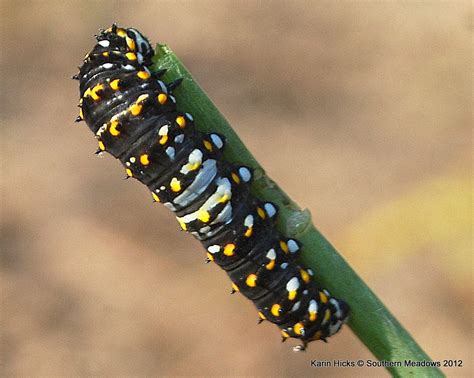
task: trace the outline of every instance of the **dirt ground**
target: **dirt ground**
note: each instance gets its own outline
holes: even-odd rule
[[[165,42],[175,51],[268,172],[299,204],[310,209],[316,224],[434,360],[463,359],[464,368],[444,370],[450,376],[472,376],[472,244],[471,221],[472,11],[470,2],[421,2],[231,1],[129,2],[1,1],[1,61],[2,203],[0,376],[159,376],[163,375],[248,376],[386,376],[384,369],[311,369],[310,359],[372,359],[371,354],[347,327],[327,344],[313,343],[307,353],[293,354],[288,343],[282,344],[276,328],[268,324],[257,326],[254,306],[242,297],[229,295],[229,280],[217,267],[203,264],[204,254],[199,244],[181,231],[166,208],[152,204],[146,189],[132,180],[123,181],[123,169],[111,158],[95,158],[96,142],[84,124],[76,124],[78,83],[69,79],[93,43],[94,32],[115,22],[140,29],[154,42]]]

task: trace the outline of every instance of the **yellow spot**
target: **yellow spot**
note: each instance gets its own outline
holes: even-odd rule
[[[84,119],[82,108],[79,108],[79,116],[82,118],[80,119]]]
[[[155,202],[160,202],[160,199],[156,193],[152,192],[152,196]]]
[[[273,270],[275,266],[275,260],[271,260],[270,262],[265,265],[266,269],[269,270]]]
[[[232,178],[235,183],[239,184],[240,182],[240,177],[236,174],[233,172],[232,171],[231,176]]]
[[[101,54],[105,57],[108,57],[109,56],[109,52],[104,52]]]
[[[186,164],[185,166],[189,171],[193,171],[197,169],[201,166],[201,162],[197,162],[192,164],[190,163]]]
[[[135,42],[131,37],[130,39],[127,35],[126,40],[126,42],[129,49],[133,51],[135,51],[136,47]]]
[[[203,142],[204,146],[208,151],[212,152],[213,148],[212,149],[212,145],[209,141],[205,140]]]
[[[98,93],[104,90],[104,85],[102,84],[97,84],[92,90],[92,96],[94,100],[98,100],[100,97],[99,98]]]
[[[166,144],[166,143],[168,140],[168,135],[164,135],[160,138],[159,143],[162,145]]]
[[[116,136],[120,135],[120,131],[116,128],[120,125],[119,124],[118,120],[113,118],[111,121],[110,125],[109,132],[111,135]]]
[[[136,54],[132,52],[129,52],[124,55],[126,56],[128,60],[132,61],[137,60],[137,58]]]
[[[116,34],[121,37],[126,37],[127,35],[124,29],[120,28],[118,30],[117,28]]]
[[[321,302],[324,304],[328,302],[328,298],[327,297],[324,293],[325,292],[320,291],[319,294]]]
[[[119,82],[120,80],[118,79],[114,79],[116,80],[111,81],[109,85],[110,85],[110,86],[114,91],[119,89]]]
[[[144,105],[140,104],[134,103],[136,104],[131,105],[129,109],[132,115],[135,116],[139,115],[141,113],[143,106]]]
[[[265,315],[261,312],[259,310],[258,314],[260,318],[260,319],[265,320],[267,319]]]
[[[133,175],[132,171],[128,168],[127,167],[126,172],[127,176],[132,177]]]
[[[179,192],[181,189],[181,185],[180,181],[176,178],[173,178],[170,183],[170,187],[173,192]]]
[[[133,105],[130,106],[129,110],[133,116],[136,116],[140,114],[143,108],[143,102],[150,96],[147,94],[145,94],[138,97],[138,98]]]
[[[168,98],[166,94],[162,93],[157,96],[157,98],[158,102],[162,105],[166,103],[167,99]]]
[[[149,164],[150,163],[149,159],[148,154],[144,154],[140,156],[140,160],[141,164],[145,166]]]
[[[89,88],[85,91],[84,96],[85,97],[92,97],[94,101],[96,101],[100,99],[100,96],[97,94],[104,89],[104,85],[102,84],[97,84],[91,89]]]
[[[100,140],[98,142],[99,148],[101,151],[105,151],[105,147],[104,143]]]
[[[224,249],[223,253],[227,256],[232,256],[236,253],[234,251],[235,249],[235,244],[230,243],[225,246]]]
[[[186,126],[186,121],[184,117],[183,116],[179,116],[176,118],[176,122],[180,128],[185,128]]]
[[[141,79],[145,80],[149,78],[150,78],[150,73],[146,71],[139,71],[137,74],[137,76]]]
[[[250,287],[254,287],[256,286],[257,276],[254,274],[250,274],[246,279],[246,285]]]
[[[214,257],[211,253],[207,252],[207,257],[210,261],[214,261]]]
[[[257,208],[257,212],[260,217],[260,218],[265,219],[265,213],[263,209],[259,207]]]
[[[299,335],[302,335],[304,332],[304,327],[303,323],[299,322],[294,325],[294,332]]]
[[[327,309],[325,313],[324,322],[330,321],[329,320],[331,316],[331,313],[329,309]]]
[[[246,238],[247,237],[250,237],[252,235],[253,231],[253,226],[249,226],[251,227],[248,227],[244,234]]]
[[[221,203],[225,203],[229,201],[230,200],[230,196],[226,193],[227,194],[222,195],[219,200],[218,202]]]
[[[309,313],[309,320],[312,322],[316,321],[317,317],[317,312],[311,311]]]
[[[286,339],[290,337],[290,335],[286,332],[282,330],[280,331],[282,336],[282,337]]]
[[[240,290],[238,286],[234,283],[231,284],[233,285],[231,285],[234,291],[239,292]]]
[[[197,219],[204,223],[207,223],[209,221],[210,217],[210,215],[208,211],[203,210],[199,210],[197,215]]]
[[[282,241],[280,241],[280,247],[284,253],[288,253],[288,246],[286,242]]]
[[[293,291],[289,291],[288,298],[288,299],[292,301],[293,300],[296,298],[297,292],[296,290],[291,290]]]
[[[301,277],[305,283],[311,282],[310,281],[310,276],[305,270],[301,269],[300,272]]]
[[[187,226],[186,223],[185,223],[182,221],[178,220],[179,223],[182,230],[186,231],[187,230]]]
[[[278,304],[273,304],[271,308],[271,313],[276,317],[280,316],[280,312],[281,306]]]

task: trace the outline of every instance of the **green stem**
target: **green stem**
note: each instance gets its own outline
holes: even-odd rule
[[[166,68],[165,80],[170,81],[180,78],[184,79],[181,85],[174,93],[180,108],[192,114],[195,119],[196,127],[203,132],[218,132],[226,137],[225,157],[230,161],[254,168],[254,179],[252,183],[252,191],[257,197],[274,203],[279,207],[278,227],[286,236],[298,238],[303,244],[302,259],[315,273],[321,286],[326,287],[335,297],[345,299],[351,307],[349,326],[358,337],[381,362],[401,362],[402,366],[386,367],[393,376],[428,376],[432,377],[443,376],[442,372],[435,367],[404,367],[404,360],[421,361],[432,361],[426,354],[335,249],[311,223],[311,217],[308,210],[302,210],[270,179],[233,130],[173,52],[165,45],[158,45],[154,59],[154,70]]]

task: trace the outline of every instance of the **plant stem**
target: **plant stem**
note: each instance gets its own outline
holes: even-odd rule
[[[251,167],[254,171],[254,178],[252,182],[252,192],[259,198],[275,203],[279,207],[278,228],[288,237],[294,237],[303,243],[302,259],[306,265],[314,271],[320,285],[326,288],[336,297],[346,300],[351,308],[349,326],[357,336],[380,361],[396,363],[400,361],[402,366],[387,366],[388,371],[394,376],[427,376],[432,377],[445,376],[437,367],[404,367],[404,360],[431,362],[431,360],[421,348],[335,249],[313,225],[309,211],[300,209],[267,175],[223,117],[173,52],[165,45],[157,45],[154,66],[155,70],[166,68],[165,80],[169,82],[178,78],[184,79],[181,85],[173,92],[181,110],[191,113],[195,119],[196,128],[204,132],[218,132],[226,137],[225,158],[230,161]]]

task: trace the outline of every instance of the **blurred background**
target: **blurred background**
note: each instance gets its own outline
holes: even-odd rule
[[[307,353],[293,354],[289,342],[281,345],[278,330],[270,324],[257,326],[254,306],[239,295],[229,296],[229,279],[215,266],[203,264],[204,252],[193,238],[180,232],[171,212],[152,203],[146,188],[131,180],[123,181],[123,168],[110,157],[95,157],[96,141],[84,124],[75,124],[78,98],[77,81],[70,80],[85,53],[94,45],[93,33],[114,23],[138,28],[154,42],[166,43],[173,49],[268,172],[294,200],[311,210],[316,224],[434,360],[462,359],[465,368],[445,370],[450,376],[471,376],[472,319],[471,194],[471,59],[472,11],[470,2],[278,2],[264,1],[62,2],[1,1],[1,103],[2,160],[1,333],[1,376],[260,375],[385,376],[384,369],[310,369],[310,360],[373,358],[347,327],[327,344],[313,343]]]

